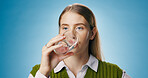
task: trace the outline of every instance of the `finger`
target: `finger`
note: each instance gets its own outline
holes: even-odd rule
[[[59,60],[62,60],[75,54],[73,52],[69,52],[65,55],[60,57]]]
[[[53,40],[54,40],[63,36],[64,36],[64,33],[60,33],[62,34],[59,34],[55,37],[50,40],[50,41]]]
[[[58,38],[51,41],[47,44],[47,48],[54,45],[56,43],[63,40],[64,38],[65,40],[65,36]]]
[[[61,41],[66,38],[65,37],[65,36],[58,35],[60,36],[57,37],[52,39],[48,42],[46,46],[49,47],[60,41]]]
[[[50,41],[58,38],[64,36],[63,32],[62,34],[59,34],[50,40]]]
[[[51,48],[47,48],[44,52],[46,54],[50,54],[53,50],[63,46],[63,44],[58,44],[60,45],[56,45],[49,47]]]
[[[46,49],[46,45],[45,44],[42,48],[42,52],[43,51]]]
[[[63,36],[59,37],[56,39],[50,41],[45,45],[43,46],[42,51],[43,51],[50,47],[51,46],[52,46],[57,42],[61,41],[66,38],[64,37],[66,36]]]
[[[65,35],[61,34],[58,34],[58,35],[51,39],[52,40],[56,39]]]

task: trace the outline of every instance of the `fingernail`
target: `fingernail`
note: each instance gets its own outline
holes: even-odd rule
[[[61,39],[65,38],[63,37],[59,38]]]
[[[65,33],[60,34],[63,36],[64,34]]]

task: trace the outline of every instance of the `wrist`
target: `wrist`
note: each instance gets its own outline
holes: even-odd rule
[[[49,69],[45,69],[41,68],[40,67],[39,72],[47,77],[49,77],[51,70]]]

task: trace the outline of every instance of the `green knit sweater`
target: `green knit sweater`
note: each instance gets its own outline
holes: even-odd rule
[[[88,67],[87,71],[84,78],[121,78],[122,76],[122,69],[120,69],[117,65],[102,61],[99,61],[98,66],[98,71],[96,72],[90,68]],[[66,73],[66,68],[63,68],[60,72],[56,73],[55,74],[53,69],[50,74],[50,78],[69,78],[67,72]],[[35,77],[36,72],[39,70],[40,64],[36,65],[35,65],[30,73]]]

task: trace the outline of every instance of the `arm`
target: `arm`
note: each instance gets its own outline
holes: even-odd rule
[[[64,38],[65,40],[65,36],[62,35],[64,34],[59,34],[59,35],[53,38],[44,46],[43,45],[42,52],[41,64],[39,65],[34,66],[31,72],[31,75],[28,76],[32,78],[34,77],[37,78],[48,78],[50,74],[50,73],[60,61],[74,54],[72,53],[74,52],[70,52],[64,55],[59,55],[54,52],[54,49],[64,46],[65,45],[61,44],[55,45],[55,43],[56,43],[63,40]]]
[[[28,78],[47,78],[51,78],[49,77],[51,76],[47,77],[44,75],[38,70],[35,76],[35,77],[32,76],[34,75],[30,74],[29,74]]]

